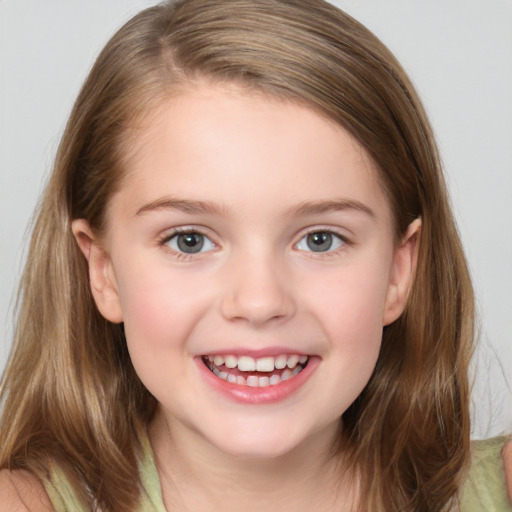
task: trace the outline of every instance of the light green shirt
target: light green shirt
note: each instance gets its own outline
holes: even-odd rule
[[[507,512],[512,511],[512,505],[508,502],[501,451],[506,440],[501,436],[483,441],[474,441],[472,445],[472,457],[470,473],[461,493],[461,512]]]
[[[484,441],[474,441],[472,447],[472,460],[470,473],[461,493],[461,512],[512,512],[512,508],[507,498],[504,471],[500,452],[505,442],[505,438],[495,438]],[[137,512],[166,512],[162,497],[158,473],[155,465],[153,453],[148,438],[143,438],[143,452],[140,464],[140,475],[142,487],[141,501]],[[90,512],[88,508],[77,501],[66,478],[59,470],[52,472],[52,482],[45,482],[45,487],[56,512]]]

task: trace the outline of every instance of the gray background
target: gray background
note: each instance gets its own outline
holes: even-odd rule
[[[481,322],[481,343],[475,358],[474,419],[474,437],[481,437],[499,433],[512,427],[512,399],[507,379],[512,382],[512,1],[506,0],[347,0],[334,2],[372,29],[395,53],[411,76],[423,99],[437,135],[460,228],[470,263],[478,298]],[[49,171],[63,126],[80,85],[100,48],[120,24],[140,9],[156,2],[148,0],[24,0],[0,0],[0,369],[4,366],[10,346],[14,289],[21,270],[30,217]]]

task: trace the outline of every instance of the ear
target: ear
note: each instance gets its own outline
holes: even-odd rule
[[[113,267],[109,254],[102,246],[90,227],[89,223],[83,219],[77,219],[72,222],[72,230],[77,243],[88,262],[91,291],[98,309],[104,318],[114,323],[119,323],[123,321],[122,309]]]
[[[391,271],[390,281],[388,286],[383,321],[383,325],[388,325],[395,321],[401,315],[405,308],[414,276],[417,261],[419,240],[419,235],[421,228],[421,220],[419,217],[409,225],[400,243],[395,249]]]

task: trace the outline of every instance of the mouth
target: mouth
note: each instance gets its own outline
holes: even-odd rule
[[[270,356],[255,358],[245,355],[240,356],[230,355],[214,355],[214,354],[202,356],[202,360],[205,366],[218,378],[231,384],[256,388],[264,388],[272,386],[276,386],[297,376],[307,367],[310,357],[306,355],[298,354],[283,354],[275,356]]]

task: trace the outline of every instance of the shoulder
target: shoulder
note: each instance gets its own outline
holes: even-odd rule
[[[42,484],[35,476],[28,472],[19,470],[12,471],[5,469],[0,471],[0,512],[53,512],[53,508]]]

